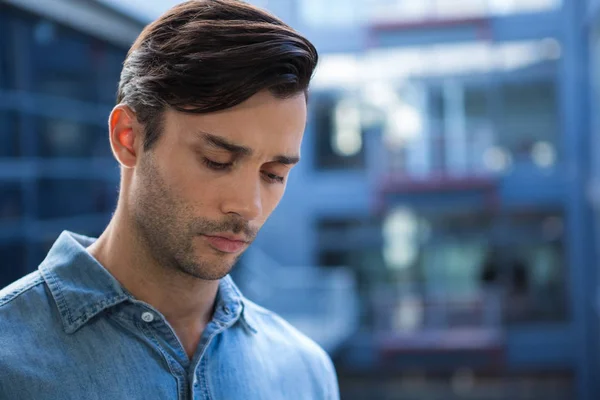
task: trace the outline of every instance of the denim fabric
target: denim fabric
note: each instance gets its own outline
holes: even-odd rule
[[[38,270],[0,290],[0,399],[7,400],[180,399],[244,400],[265,399],[339,399],[336,376],[331,360],[321,348],[275,314],[245,299],[229,276],[221,279],[213,318],[204,331],[194,357],[190,361],[172,328],[162,315],[150,305],[135,299],[85,250],[95,239],[63,231]]]

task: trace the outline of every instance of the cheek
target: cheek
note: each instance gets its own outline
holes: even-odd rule
[[[177,195],[180,200],[191,207],[198,208],[196,207],[212,204],[218,196],[219,190],[213,177],[203,168],[198,165],[193,158],[189,160],[183,160],[172,168],[169,182],[173,193]]]
[[[204,215],[210,212],[210,208],[216,208],[219,202],[220,194],[218,189],[211,186],[211,180],[206,180],[201,183],[194,184],[190,183],[184,186],[181,195],[181,199],[186,203],[187,207],[197,215]]]

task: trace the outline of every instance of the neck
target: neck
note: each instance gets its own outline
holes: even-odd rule
[[[122,211],[118,207],[115,215],[105,231],[88,249],[89,253],[105,267],[135,298],[151,305],[163,315],[175,330],[189,354],[193,354],[202,332],[212,317],[219,281],[206,281],[198,279],[169,266],[161,265],[152,256]]]

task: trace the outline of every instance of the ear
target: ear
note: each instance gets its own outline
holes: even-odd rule
[[[113,154],[119,163],[125,168],[133,168],[136,164],[137,160],[137,156],[142,150],[143,143],[142,130],[135,114],[131,108],[123,104],[118,104],[112,111],[109,118],[109,124],[110,142]]]

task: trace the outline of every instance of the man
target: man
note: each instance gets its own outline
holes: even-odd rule
[[[338,399],[335,371],[325,352],[279,317],[245,299],[228,276],[229,271],[281,199],[290,170],[298,161],[306,117],[307,88],[318,58],[313,45],[275,17],[245,3],[232,0],[196,0],[176,6],[146,28],[133,45],[124,63],[116,106],[109,117],[109,136],[113,154],[121,166],[121,185],[117,208],[107,229],[97,240],[63,231],[38,270],[0,291],[0,399],[214,399]]]

